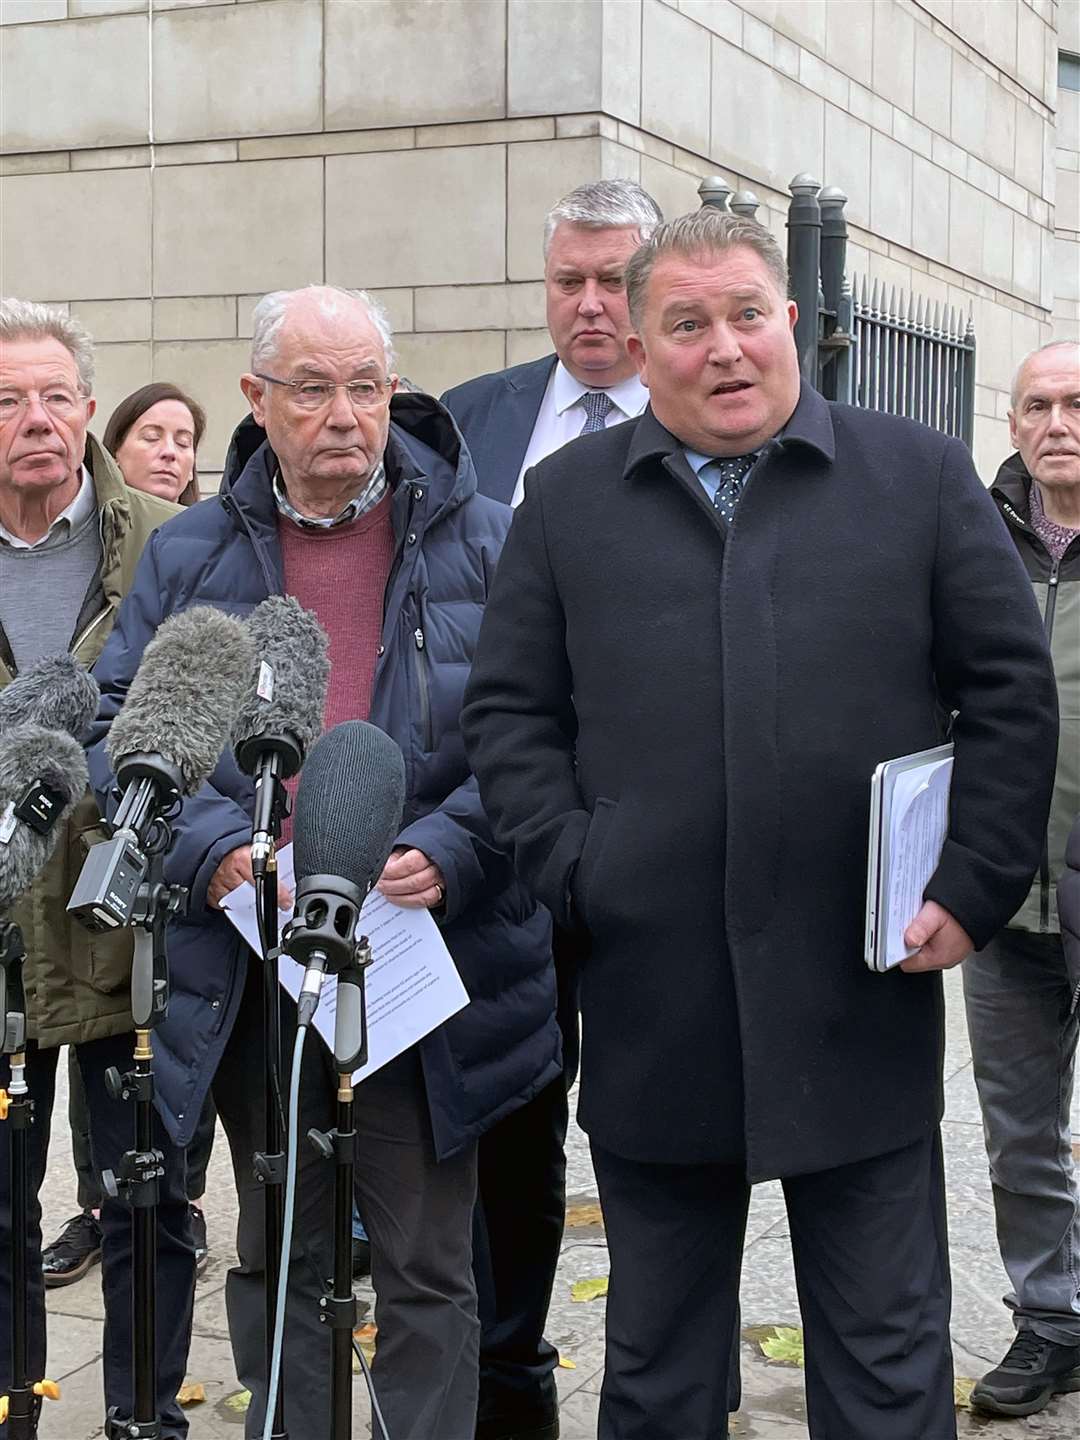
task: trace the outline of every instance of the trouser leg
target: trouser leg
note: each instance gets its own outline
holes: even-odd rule
[[[186,1196],[185,1153],[170,1141],[156,1112],[153,1123],[153,1142],[163,1155],[164,1175],[160,1181],[156,1214],[156,1319],[157,1405],[164,1437],[186,1437],[189,1422],[175,1399],[184,1377],[191,1337],[194,1284],[194,1255]],[[131,1208],[127,1201],[103,1195],[101,1208],[102,1242],[102,1284],[105,1307],[103,1358],[106,1408],[114,1406],[122,1417],[131,1416],[134,1403],[132,1308],[133,1241]],[[105,1168],[119,1173],[123,1154],[135,1145],[135,1101],[113,1101],[105,1088],[105,1072],[114,1066],[123,1073],[132,1067],[133,1036],[129,1035],[80,1043],[75,1049],[85,1088],[94,1174],[98,1184]]]
[[[41,1215],[39,1192],[44,1179],[55,1090],[55,1075],[58,1052],[54,1049],[41,1051],[32,1040],[26,1050],[26,1077],[33,1106],[33,1120],[28,1132],[28,1228],[27,1241],[28,1313],[28,1365],[31,1382],[44,1375],[46,1355],[46,1335],[44,1289],[41,1267]],[[0,1393],[6,1393],[11,1380],[12,1294],[11,1246],[12,1236],[12,1211],[10,1121],[0,1123]],[[9,1057],[3,1054],[0,1058],[0,1087],[7,1088],[10,1082]],[[8,1426],[0,1424],[0,1437],[6,1437]]]
[[[88,1111],[84,1085],[74,1046],[68,1046],[67,1051],[69,1096],[68,1113],[72,1144],[72,1154],[77,1180],[77,1201],[80,1211],[100,1210],[102,1201],[100,1185],[94,1171],[91,1152]]]
[[[889,1154],[784,1181],[805,1342],[807,1406],[810,1436],[818,1440],[951,1440],[956,1434],[949,1322],[951,1295],[940,1135],[933,1135]]]
[[[237,1238],[238,1264],[229,1271],[226,1282],[226,1306],[236,1375],[252,1395],[244,1430],[248,1437],[261,1436],[268,1388],[265,1341],[265,1236],[264,1187],[253,1175],[252,1155],[265,1147],[264,1078],[265,1074],[261,962],[250,959],[242,1003],[214,1080],[213,1097],[230,1145],[239,1202]],[[320,1159],[306,1139],[309,1128],[331,1129],[336,1119],[328,1054],[316,1033],[307,1037],[302,1065],[298,1121],[299,1148],[292,1258],[289,1274],[283,1367],[286,1427],[291,1440],[326,1440],[330,1423],[331,1373],[331,1332],[319,1323],[319,1299],[332,1272],[334,1166]],[[283,994],[282,1094],[287,1099],[295,1030],[296,1006]]]
[[[479,1139],[478,1199],[473,1236],[474,1266],[481,1326],[480,1367],[481,1416],[487,1417],[523,1415],[556,1404],[554,1372],[559,1353],[544,1336],[565,1221],[565,1144],[569,1115],[568,1095],[577,1075],[579,1050],[579,942],[566,932],[555,932],[556,1014],[562,1036],[563,1074],[527,1104],[506,1117]]]
[[[641,1164],[618,1157],[593,1144],[592,1155],[603,1209],[610,1261],[606,1324],[606,1357],[598,1431],[599,1440],[719,1440],[726,1435],[731,1368],[737,1323],[739,1277],[749,1195],[743,1168],[738,1166]]]
[[[188,1198],[191,1202],[199,1201],[205,1195],[207,1170],[214,1142],[217,1114],[212,1097],[208,1095],[203,1107],[197,1126],[187,1151],[187,1176]]]
[[[565,1220],[565,1139],[568,1120],[567,1093],[561,1076],[527,1104],[503,1119],[479,1140],[479,1197],[475,1214],[474,1263],[482,1328],[480,1369],[482,1413],[509,1414],[555,1402],[554,1368],[559,1355],[544,1335]]]
[[[476,1423],[479,1329],[472,1272],[471,1227],[476,1191],[476,1145],[440,1162],[435,1159],[425,1088],[418,1054],[414,1048],[370,1076],[356,1089],[356,1193],[359,1210],[370,1238],[378,1336],[373,1374],[376,1392],[392,1440],[471,1440]]]
[[[1080,1210],[1071,1144],[1070,1121],[1078,1027],[1060,936],[1005,930],[982,951],[966,960],[963,972],[969,1031],[990,1167],[999,1248],[1013,1291],[1005,1297],[1017,1324],[1059,1344],[1080,1345]]]

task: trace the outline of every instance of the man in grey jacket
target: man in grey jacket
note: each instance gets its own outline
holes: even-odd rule
[[[989,1156],[999,1245],[1012,1288],[1004,1301],[1013,1313],[1017,1335],[1001,1363],[978,1382],[971,1398],[977,1407],[994,1415],[1027,1415],[1045,1408],[1053,1394],[1080,1390],[1080,1213],[1071,1146],[1070,1111],[1079,1030],[1080,955],[1065,949],[1054,884],[1063,867],[1067,835],[1080,810],[1080,344],[1060,340],[1034,351],[1021,362],[1014,381],[1009,421],[1015,452],[1002,466],[991,490],[1031,578],[1053,656],[1060,709],[1060,735],[1053,801],[1040,872],[1025,903],[1000,934],[964,966],[963,975],[974,1066]]]

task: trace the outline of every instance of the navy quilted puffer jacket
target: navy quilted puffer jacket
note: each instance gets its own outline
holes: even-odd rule
[[[396,546],[369,719],[397,740],[405,757],[408,796],[400,842],[423,850],[442,868],[448,889],[442,932],[470,996],[470,1005],[419,1044],[437,1155],[444,1158],[525,1102],[558,1075],[560,1063],[549,918],[516,878],[505,855],[494,846],[458,731],[461,700],[490,580],[510,522],[511,510],[478,494],[471,459],[447,412],[429,396],[394,396],[386,457]],[[92,782],[102,800],[114,783],[102,743],[148,642],[163,619],[194,604],[210,604],[241,616],[284,586],[271,481],[277,463],[262,430],[247,419],[234,435],[219,496],[194,506],[158,530],[148,546],[95,671],[103,697],[89,749]],[[206,909],[207,886],[224,855],[250,840],[253,787],[227,750],[208,782],[182,809],[166,864],[166,878],[191,888],[189,915],[169,928],[172,1006],[154,1041],[158,1107],[175,1142],[188,1143],[233,1022],[251,955],[224,916]],[[426,639],[421,653],[413,637],[420,626]]]

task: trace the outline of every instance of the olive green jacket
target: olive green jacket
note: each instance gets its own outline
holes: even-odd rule
[[[67,914],[66,905],[90,845],[105,838],[95,800],[88,791],[67,821],[52,858],[29,892],[12,907],[11,917],[21,928],[27,953],[24,965],[28,1035],[46,1047],[120,1034],[131,1028],[129,985],[132,949],[131,931],[93,936]],[[71,639],[71,653],[88,668],[96,661],[111,630],[120,603],[130,588],[142,549],[154,530],[178,512],[179,508],[159,498],[127,487],[112,457],[93,436],[88,436],[85,461],[94,482],[101,530],[104,607]],[[14,677],[15,667],[8,639],[0,627],[0,690]]]
[[[1060,933],[1056,884],[1064,869],[1066,844],[1071,829],[1080,814],[1080,538],[1075,538],[1059,562],[1054,563],[1030,523],[1030,476],[1017,452],[1002,464],[991,490],[1025,564],[1043,617],[1054,665],[1059,701],[1060,727],[1056,775],[1046,843],[1041,866],[1027,900],[1010,922],[1010,928],[1046,933]]]

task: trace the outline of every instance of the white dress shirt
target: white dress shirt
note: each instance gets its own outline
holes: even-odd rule
[[[587,417],[580,398],[592,388],[576,380],[561,361],[557,361],[548,383],[537,417],[511,502],[516,508],[524,497],[525,474],[531,467],[582,433]],[[612,407],[605,419],[605,429],[642,414],[650,394],[635,374],[611,387],[594,387],[604,390],[612,402]]]

